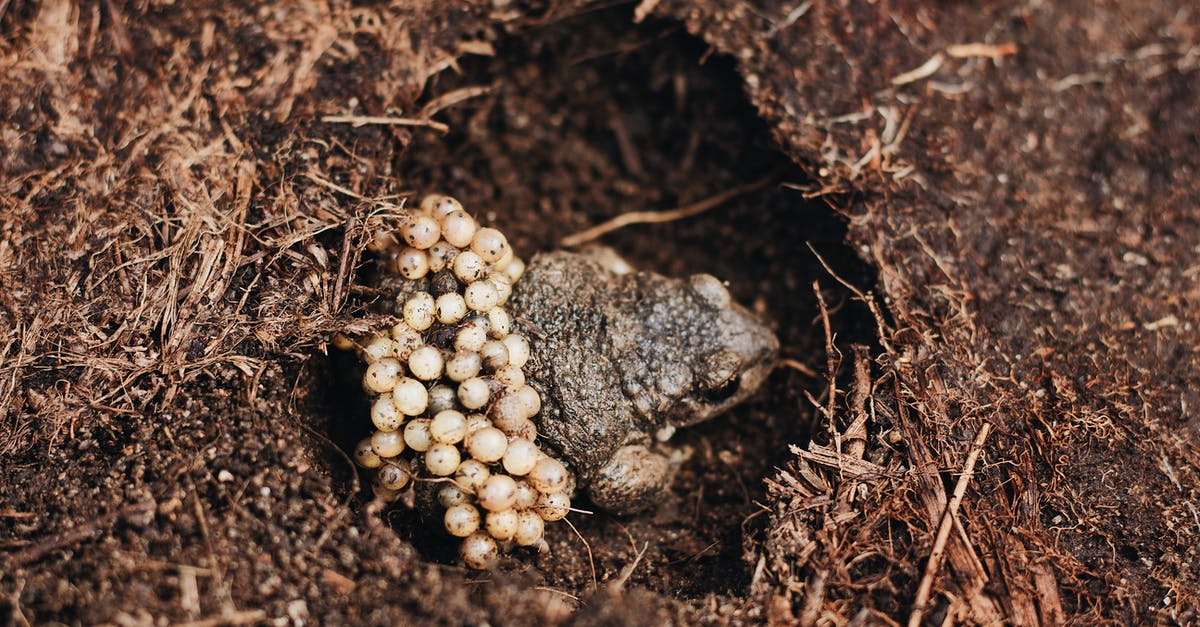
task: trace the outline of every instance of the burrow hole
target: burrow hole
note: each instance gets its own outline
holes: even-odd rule
[[[781,153],[743,91],[735,63],[688,34],[677,22],[653,21],[634,26],[630,5],[602,9],[499,39],[494,57],[463,59],[460,74],[443,72],[429,88],[434,94],[472,85],[490,85],[491,94],[465,102],[440,114],[452,129],[446,137],[418,134],[393,166],[409,187],[453,194],[480,219],[503,230],[523,257],[554,248],[562,237],[626,211],[680,207],[771,176],[772,183],[738,196],[697,217],[659,225],[636,225],[601,239],[639,267],[677,276],[706,271],[729,282],[733,296],[774,324],[786,357],[822,369],[825,345],[811,282],[821,279],[839,342],[871,342],[873,326],[822,268],[810,245],[842,276],[860,285],[873,285],[873,275],[846,244],[846,226],[825,201],[807,199],[789,183],[808,184],[803,171]],[[634,517],[572,515],[572,520],[591,549],[597,578],[613,578],[645,545],[648,549],[628,583],[684,598],[744,594],[753,570],[745,551],[768,518],[759,514],[766,496],[763,480],[790,457],[787,444],[807,444],[814,413],[804,391],[818,397],[825,382],[781,367],[753,401],[712,422],[681,432],[673,442],[693,451],[665,504],[654,512]],[[522,554],[551,586],[579,590],[593,582],[587,547],[565,524],[549,525],[550,555]],[[330,435],[346,451],[370,431],[364,401],[353,382],[334,391],[341,416],[331,421]],[[402,510],[386,514],[398,533],[415,544],[430,560],[453,561],[457,543]]]

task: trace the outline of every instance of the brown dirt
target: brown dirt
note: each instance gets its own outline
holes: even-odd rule
[[[1195,623],[1200,585],[1200,394],[1197,185],[1200,27],[1186,3],[981,5],[660,2],[636,25],[633,5],[299,5],[0,3],[0,495],[0,616],[14,623],[389,623],[904,622],[918,608],[926,621]],[[580,536],[556,524],[549,555],[518,554],[484,575],[453,566],[451,545],[403,511],[375,512],[344,452],[366,426],[345,362],[322,349],[332,330],[364,327],[370,260],[361,253],[373,199],[446,190],[505,231],[526,255],[621,212],[687,205],[768,175],[773,183],[686,221],[626,228],[603,238],[640,265],[673,274],[711,271],[778,327],[786,356],[820,376],[782,367],[754,403],[681,436],[693,452],[667,504],[647,517],[573,516]],[[940,563],[927,567],[947,505],[972,451],[978,453]],[[414,118],[419,125],[353,125],[322,118],[346,114]],[[915,603],[928,570],[932,587],[925,607]]]

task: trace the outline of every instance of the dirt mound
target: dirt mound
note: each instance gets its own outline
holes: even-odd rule
[[[629,4],[232,5],[0,3],[0,341],[0,613],[14,622],[560,623],[901,621],[1194,622],[1200,585],[1200,422],[1196,420],[1198,226],[1197,25],[1185,6],[1126,7],[1067,2],[1034,7],[699,3],[666,1]],[[628,211],[681,208],[692,217],[619,229],[602,239],[639,265],[674,275],[711,271],[777,328],[786,360],[753,403],[679,436],[692,453],[667,503],[646,517],[579,516],[549,533],[551,554],[513,556],[490,574],[454,566],[453,545],[402,510],[378,511],[345,452],[369,427],[348,363],[323,349],[332,331],[369,327],[371,258],[363,252],[377,200],[410,200],[431,189],[453,193],[527,255]]]

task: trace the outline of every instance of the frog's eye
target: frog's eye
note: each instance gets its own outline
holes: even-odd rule
[[[740,358],[732,351],[721,349],[710,354],[704,363],[706,370],[699,379],[700,396],[708,403],[717,403],[727,400],[737,393],[740,389],[742,367]]]
[[[719,279],[707,274],[698,274],[689,277],[689,286],[694,294],[699,297],[702,303],[713,310],[719,311],[729,308],[731,301],[731,297],[727,289]]]
[[[707,389],[703,392],[703,396],[706,401],[713,403],[717,403],[727,400],[733,396],[739,391],[741,379],[740,375],[736,375],[714,388]]]

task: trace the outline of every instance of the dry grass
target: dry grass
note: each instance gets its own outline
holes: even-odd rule
[[[4,332],[0,370],[0,454],[14,460],[39,442],[55,443],[69,436],[78,424],[169,405],[180,388],[201,373],[224,366],[236,367],[250,382],[271,355],[299,354],[322,342],[329,331],[345,325],[346,301],[345,287],[362,247],[363,228],[350,228],[371,207],[312,185],[303,177],[329,169],[327,133],[318,127],[311,142],[303,131],[272,142],[273,127],[293,128],[314,113],[309,95],[333,59],[349,62],[365,54],[358,42],[367,39],[385,47],[412,40],[403,15],[380,16],[370,9],[341,6],[300,5],[272,14],[249,42],[218,28],[219,13],[213,11],[194,40],[171,40],[167,24],[138,26],[138,36],[161,40],[151,72],[124,65],[119,80],[112,65],[93,65],[99,47],[130,53],[128,16],[112,3],[83,8],[64,1],[11,9],[9,14],[37,10],[0,52],[4,90],[21,96],[8,101],[5,144],[22,148],[5,156],[0,229]],[[450,66],[457,53],[434,46],[392,51],[391,76],[377,83],[380,111],[410,107],[430,76]],[[228,52],[249,45],[271,52],[263,63],[228,64]],[[378,193],[380,181],[357,179],[344,184],[364,193]],[[124,100],[136,104],[113,119],[109,112]],[[282,160],[263,161],[263,150]],[[253,121],[266,114],[268,126]]]

